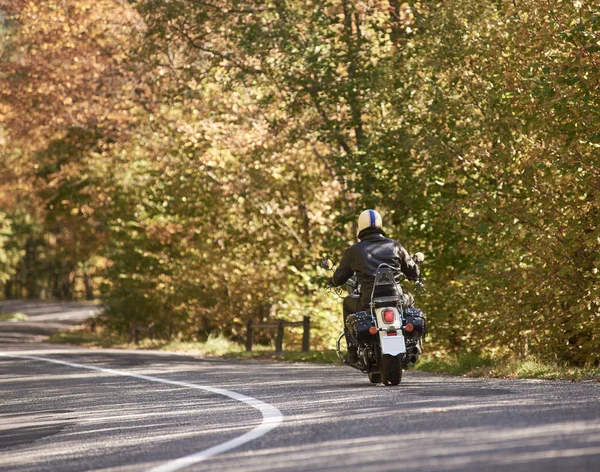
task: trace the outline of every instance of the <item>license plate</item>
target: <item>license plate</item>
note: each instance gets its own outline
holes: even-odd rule
[[[382,346],[382,354],[397,355],[402,353],[406,353],[406,348],[405,343],[404,336],[399,335],[395,336],[385,336],[381,338]]]

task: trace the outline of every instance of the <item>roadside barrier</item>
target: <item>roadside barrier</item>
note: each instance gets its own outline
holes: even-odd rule
[[[146,333],[149,339],[153,339],[153,334],[154,323],[150,324],[152,325],[147,326],[135,325],[131,327],[129,342],[133,341],[135,345],[139,345],[139,336],[141,332]]]
[[[278,320],[273,323],[254,323],[250,320],[247,322],[246,352],[252,351],[253,337],[253,329],[275,329],[277,330],[275,342],[275,354],[281,354],[282,352],[284,329],[286,327],[290,327],[303,326],[302,352],[308,352],[310,348],[310,316],[304,316],[303,321],[297,322],[291,322],[282,320]]]

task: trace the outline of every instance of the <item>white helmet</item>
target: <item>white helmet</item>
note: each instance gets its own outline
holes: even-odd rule
[[[380,214],[374,210],[370,209],[362,212],[359,217],[358,222],[358,233],[359,233],[366,228],[373,227],[382,228],[382,218]]]

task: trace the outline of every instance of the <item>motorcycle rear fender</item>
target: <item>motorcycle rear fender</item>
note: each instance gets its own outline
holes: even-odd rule
[[[402,333],[402,322],[399,310],[395,307],[384,307],[375,309],[376,319],[378,328],[388,328],[393,326],[396,330],[396,336],[388,336],[387,331],[379,331],[380,343],[382,354],[397,355],[406,353],[406,348],[405,339]],[[385,323],[383,320],[383,312],[386,310],[390,310],[394,311],[394,323]]]

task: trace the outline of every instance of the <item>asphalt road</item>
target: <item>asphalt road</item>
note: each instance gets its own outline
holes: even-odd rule
[[[27,316],[29,320],[20,322],[6,321],[0,321],[0,343],[11,342],[38,342],[44,339],[47,335],[67,329],[72,326],[83,322],[101,312],[101,307],[88,303],[17,300],[0,302],[0,313],[20,313]]]
[[[36,343],[0,342],[0,471],[143,471],[147,470],[274,471],[528,471],[600,471],[600,382],[583,382],[472,379],[407,372],[399,387],[371,386],[362,374],[345,367],[251,361],[228,361],[151,352],[92,350]],[[192,456],[192,464],[184,468],[178,459]],[[9,357],[4,356],[34,356],[40,359]],[[41,358],[66,362],[57,365]]]

